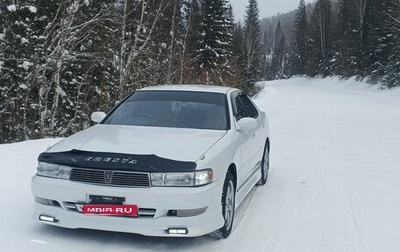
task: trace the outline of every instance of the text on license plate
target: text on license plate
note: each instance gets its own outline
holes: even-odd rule
[[[82,211],[84,214],[91,215],[103,215],[124,216],[137,216],[138,214],[138,209],[137,205],[106,205],[108,204],[101,205],[97,204],[93,205],[88,204],[84,205]]]

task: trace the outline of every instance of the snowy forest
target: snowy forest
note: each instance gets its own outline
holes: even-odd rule
[[[95,110],[109,111],[117,101],[138,88],[151,85],[188,83],[193,84],[200,83],[232,86],[240,88],[253,95],[256,91],[254,83],[258,81],[288,78],[296,75],[313,76],[338,76],[346,78],[355,76],[390,88],[400,85],[400,0],[319,0],[310,6],[300,0],[289,32],[278,22],[272,35],[261,28],[257,0],[249,0],[243,23],[235,21],[229,0],[5,0],[0,1],[0,144],[37,138],[67,136],[90,126],[90,114]]]

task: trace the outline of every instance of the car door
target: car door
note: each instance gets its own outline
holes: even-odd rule
[[[247,180],[258,168],[260,164],[264,139],[262,139],[262,127],[264,127],[260,112],[247,95],[241,92],[237,92],[232,95],[233,110],[237,135],[241,142],[241,151],[240,149],[242,163],[241,164],[241,170],[240,174],[241,180],[239,187],[244,184]],[[246,117],[253,118],[257,120],[257,128],[245,131],[240,129],[238,122],[240,119]]]

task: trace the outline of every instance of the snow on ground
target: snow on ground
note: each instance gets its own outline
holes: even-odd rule
[[[37,223],[31,219],[33,198],[30,193],[30,178],[35,173],[36,156],[58,139],[47,139],[0,145],[0,159],[2,163],[0,174],[1,213],[0,218],[0,251],[7,251],[134,251],[317,251],[398,251],[400,247],[400,212],[400,90],[384,90],[351,80],[294,78],[289,80],[266,82],[263,90],[255,99],[260,108],[264,109],[269,116],[272,134],[271,173],[267,186],[255,188],[240,208],[235,220],[235,229],[227,240],[216,240],[206,237],[180,239],[145,237],[137,235],[87,230],[71,230],[53,227]]]

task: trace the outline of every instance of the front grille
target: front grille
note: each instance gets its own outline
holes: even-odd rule
[[[132,172],[120,171],[114,171],[102,170],[88,169],[74,168],[71,170],[70,179],[72,181],[104,185],[111,186],[136,187],[150,187],[150,182],[149,173]]]

